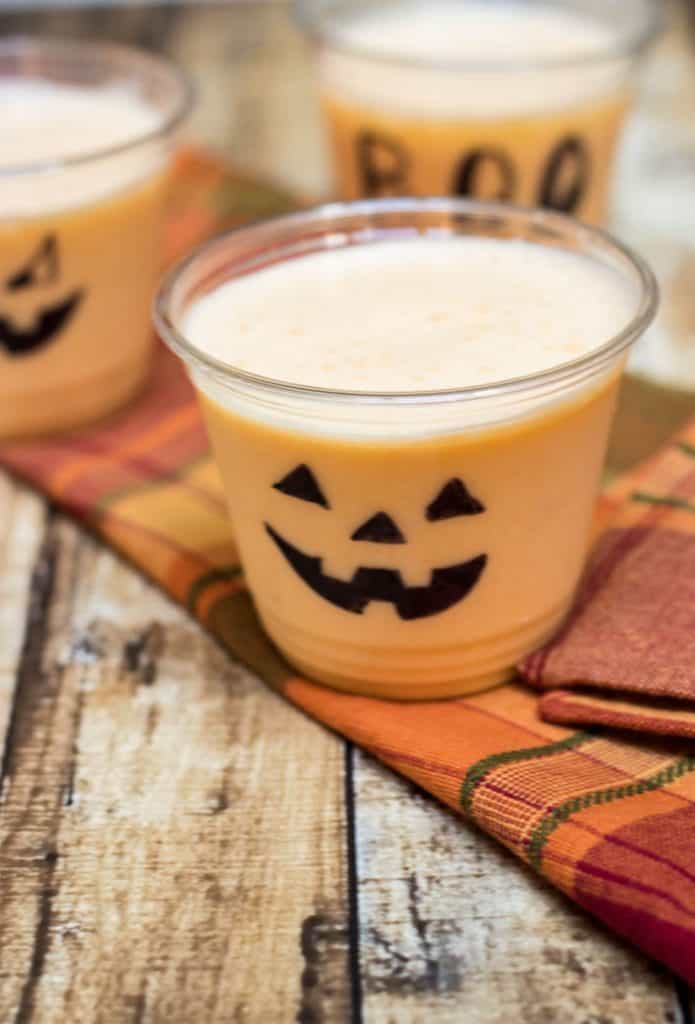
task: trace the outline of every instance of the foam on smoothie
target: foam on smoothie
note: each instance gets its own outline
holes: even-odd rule
[[[182,329],[194,344],[234,367],[277,380],[334,389],[365,391],[419,391],[481,385],[536,373],[576,359],[603,345],[629,322],[636,308],[636,295],[620,274],[583,256],[523,241],[463,238],[393,241],[348,247],[298,258],[226,283],[199,299],[187,312]]]
[[[126,145],[155,131],[161,122],[161,115],[126,84],[91,88],[55,83],[40,79],[0,78],[0,205],[0,216],[24,216],[90,202],[123,188],[156,169],[161,161],[158,147],[146,146],[70,168],[58,166],[63,162]],[[57,165],[40,173],[18,174],[18,169],[53,162]]]
[[[320,66],[325,91],[350,103],[406,114],[423,114],[434,118],[511,116],[572,107],[619,90],[626,61],[615,56],[618,42],[615,30],[603,20],[550,5],[448,0],[415,0],[356,12],[330,22]],[[605,56],[607,60],[583,62],[586,57]],[[546,67],[547,62],[559,62],[560,67]]]

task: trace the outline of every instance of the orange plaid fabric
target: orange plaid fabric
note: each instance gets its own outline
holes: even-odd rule
[[[695,425],[680,442],[611,490],[598,512],[605,531],[589,567],[575,612],[556,642],[524,664],[526,675],[539,687],[580,682],[602,690],[552,690],[542,698],[521,683],[453,702],[406,705],[339,694],[297,677],[268,642],[258,626],[229,532],[221,486],[212,463],[191,388],[175,359],[160,348],[151,385],[136,403],[108,422],[79,433],[39,442],[1,446],[0,460],[92,528],[191,611],[233,653],[297,706],[346,736],[489,832],[583,907],[688,980],[695,983],[695,750],[681,737],[695,735],[695,714],[684,701],[693,697],[695,525],[695,461],[688,437],[695,443]],[[288,198],[225,172],[218,164],[189,153],[182,161],[169,244],[171,257],[214,229],[285,209]],[[539,702],[546,718],[618,725],[677,735],[639,738],[602,729],[573,731],[539,717]]]

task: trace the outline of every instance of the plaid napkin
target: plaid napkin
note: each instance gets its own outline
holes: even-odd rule
[[[540,701],[541,715],[556,722],[600,724],[647,732],[695,737],[695,422],[659,454],[618,480],[604,495],[596,517],[600,530],[572,612],[564,627],[546,647],[524,660],[520,667],[527,681],[547,692]]]
[[[333,729],[345,735],[494,836],[584,908],[690,981],[695,983],[695,748],[685,739],[568,729],[540,718],[538,695],[520,683],[456,701],[407,705],[339,694],[297,677],[266,640],[257,623],[229,533],[221,484],[211,460],[193,392],[176,360],[161,347],[152,383],[141,399],[107,423],[70,436],[0,448],[0,460],[93,529],[189,609],[227,648],[254,669],[271,687]],[[600,506],[597,525],[604,529],[570,624],[553,644],[524,664],[527,677],[542,687],[575,681],[612,690],[608,697],[572,690],[552,691],[539,702],[547,718],[623,725],[690,736],[695,730],[695,712],[663,697],[693,697],[695,572],[695,517],[695,458],[687,436],[611,490]],[[224,172],[219,164],[190,153],[182,159],[169,244],[170,257],[215,228],[283,210],[289,199]],[[626,683],[642,700],[615,694]]]

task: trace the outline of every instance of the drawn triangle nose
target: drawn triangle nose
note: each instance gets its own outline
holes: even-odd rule
[[[395,522],[387,513],[380,511],[367,520],[355,530],[351,537],[352,540],[376,543],[395,544],[407,543],[405,537]]]

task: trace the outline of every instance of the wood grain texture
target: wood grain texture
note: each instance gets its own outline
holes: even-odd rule
[[[48,511],[39,499],[0,475],[0,734],[4,741],[0,799],[0,1020],[4,1024],[235,1024],[450,1024],[692,1024],[691,994],[527,874],[503,851],[384,769],[283,704],[223,653],[179,610],[91,539]],[[191,131],[245,165],[309,193],[324,191],[327,177],[306,46],[289,24],[286,4],[137,5],[0,14],[0,32],[32,31],[109,37],[162,49],[183,62],[199,82],[200,102]],[[691,407],[692,397],[628,384],[613,447],[613,467],[628,465],[661,439]],[[648,81],[648,115],[654,126],[673,81],[659,72]],[[640,163],[638,212],[657,209],[648,201],[650,165]],[[617,211],[636,241],[647,237],[636,228],[623,190]],[[691,127],[691,92],[681,91],[679,121]],[[684,335],[689,329],[692,292],[677,308]],[[677,164],[677,147],[660,156],[659,175]],[[682,39],[673,52],[684,82]]]
[[[0,475],[0,743],[4,746],[17,680],[17,674],[25,637],[25,627],[31,591],[32,575],[42,537],[46,514],[45,503],[38,497],[13,482],[6,475]]]
[[[193,623],[125,566],[68,523],[56,518],[48,526],[34,575],[34,602],[5,757],[4,797],[0,810],[0,883],[3,899],[0,920],[0,1020],[17,1022],[236,1021],[298,1020],[303,1023],[346,1019],[348,1002],[346,892],[342,746],[338,740],[279,700],[230,660]]]
[[[511,1020],[528,1024],[673,1024],[678,1018],[677,1000],[667,975],[575,909],[492,842],[443,809],[433,807],[431,799],[366,755],[357,751],[354,770],[359,887],[360,955],[364,1020],[390,1024],[415,1024],[431,1020],[445,1024],[506,1024]]]

